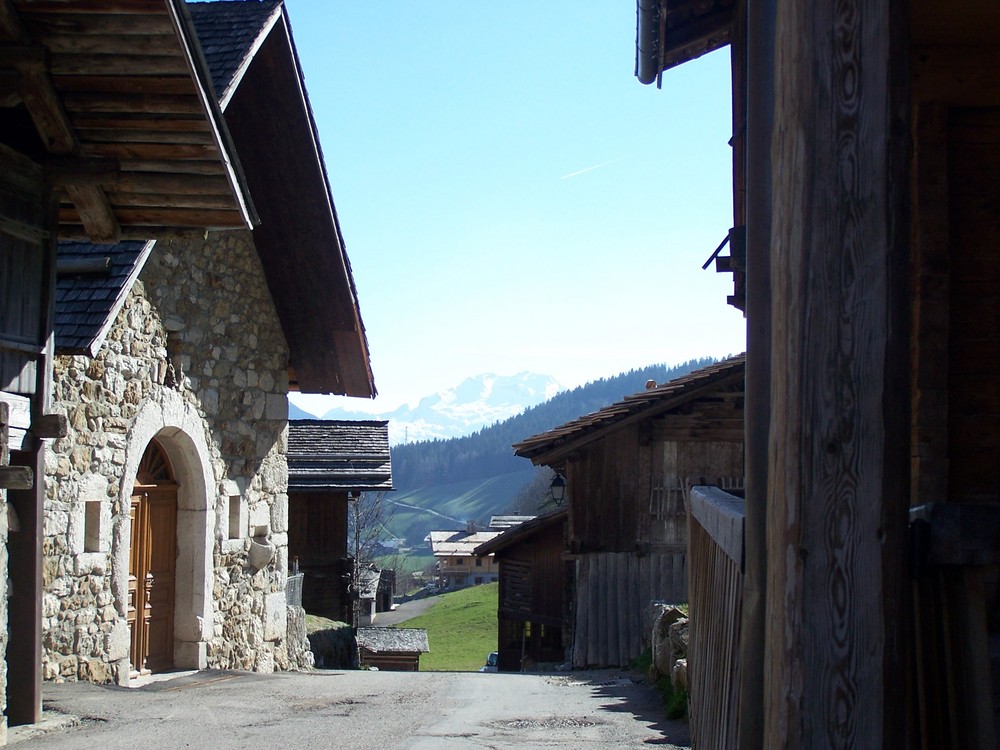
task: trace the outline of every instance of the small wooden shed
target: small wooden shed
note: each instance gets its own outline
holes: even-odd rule
[[[568,519],[566,554],[576,562],[575,607],[572,659],[574,667],[624,665],[640,654],[649,636],[642,629],[643,613],[651,601],[686,602],[687,593],[686,568],[687,519],[684,501],[686,489],[692,482],[740,489],[743,479],[743,425],[744,357],[740,355],[636,394],[596,412],[514,445],[515,452],[536,464],[549,466],[566,475]]]
[[[360,627],[357,631],[357,638],[359,653],[359,664],[363,667],[371,667],[387,671],[419,671],[419,659],[421,654],[430,652],[426,629],[410,628]]]
[[[568,513],[564,507],[511,527],[494,539],[479,546],[475,551],[478,556],[494,555],[499,567],[498,632],[498,671],[507,672],[528,671],[538,663],[565,662],[567,648],[571,642],[573,589],[574,577],[573,563],[563,558]]]
[[[346,622],[352,622],[352,601],[348,589],[353,571],[353,561],[348,556],[348,501],[362,491],[387,491],[393,489],[388,438],[388,423],[384,421],[292,420],[289,424],[288,454],[289,474],[289,556],[304,574],[302,605],[307,612]]]

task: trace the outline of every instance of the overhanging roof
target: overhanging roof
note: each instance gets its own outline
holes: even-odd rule
[[[386,491],[393,490],[387,421],[311,420],[291,420],[289,424],[288,451],[288,486],[290,492],[321,492]]]
[[[102,242],[175,236],[195,230],[251,226],[255,218],[239,165],[182,0],[3,0],[0,4],[0,76],[8,82],[0,110],[3,142],[41,164],[60,195],[59,236]]]
[[[508,529],[495,538],[480,545],[474,550],[474,554],[479,557],[494,554],[506,548],[531,537],[547,529],[552,525],[564,523],[568,516],[567,508],[560,508],[531,519]]]
[[[57,353],[96,356],[127,296],[154,246],[154,241],[133,241],[107,245],[65,241],[58,243],[58,252],[55,315],[55,341]]]
[[[664,384],[647,389],[597,411],[535,436],[526,439],[512,446],[516,455],[530,459],[535,464],[548,465],[580,447],[637,421],[656,417],[695,399],[735,385],[742,389],[746,356],[742,354],[693,372]]]
[[[636,65],[636,76],[644,85],[658,80],[662,72],[720,48],[730,43],[735,0],[637,0]]]
[[[261,216],[261,225],[254,230],[254,239],[289,347],[292,386],[304,392],[374,397],[376,393],[358,295],[339,224],[316,127],[287,16],[282,3],[271,0],[267,2],[215,2],[190,4],[190,9],[209,62],[236,146],[243,155],[246,177]]]

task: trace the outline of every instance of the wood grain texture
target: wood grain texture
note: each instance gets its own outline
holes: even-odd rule
[[[831,1],[812,3],[778,2],[775,32],[776,99],[773,140],[771,277],[773,304],[770,455],[767,548],[768,565],[765,747],[883,747],[886,618],[882,547],[886,426],[884,419],[889,324],[891,234],[889,116],[890,2]]]

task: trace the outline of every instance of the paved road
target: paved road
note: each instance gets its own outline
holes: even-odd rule
[[[515,748],[522,749],[583,748],[616,749],[656,745],[667,748],[688,747],[687,725],[663,720],[660,698],[648,685],[616,670],[542,675],[466,673],[323,672],[262,674],[205,671],[130,689],[84,684],[46,685],[44,733],[33,737],[24,728],[12,730],[9,739],[17,750],[90,750],[200,748],[227,750],[234,748],[342,748],[354,750],[444,750],[471,748]]]
[[[428,609],[440,601],[440,595],[407,601],[397,605],[395,609],[389,612],[377,613],[372,625],[382,627],[389,627],[422,614]]]

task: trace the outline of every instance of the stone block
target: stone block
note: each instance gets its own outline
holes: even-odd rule
[[[284,394],[268,394],[265,412],[265,418],[269,420],[276,420],[283,421],[288,419],[288,397]]]
[[[276,533],[283,533],[288,531],[288,499],[286,494],[280,494],[275,497],[275,500],[270,508],[270,519],[272,531]]]
[[[284,640],[286,635],[287,619],[287,608],[284,592],[276,592],[264,596],[264,631],[263,636],[265,641]]]
[[[129,656],[130,646],[130,631],[127,622],[123,620],[116,621],[110,631],[105,634],[105,639],[104,648],[108,660],[113,662],[125,659]]]
[[[651,640],[652,656],[651,677],[671,676],[673,664],[677,657],[672,651],[669,631],[672,624],[685,617],[681,610],[672,606],[664,609],[654,622]]]

